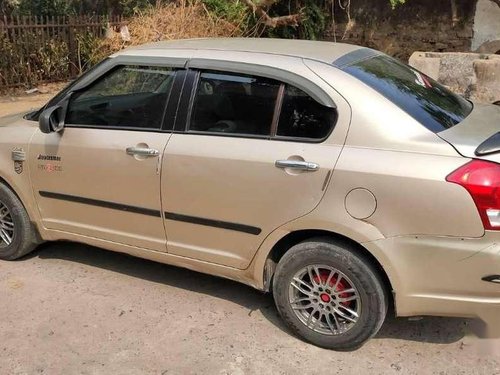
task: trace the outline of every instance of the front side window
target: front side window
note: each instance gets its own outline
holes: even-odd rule
[[[196,93],[189,130],[199,132],[269,136],[273,119],[280,83],[270,79],[238,74],[215,72],[202,72],[200,76]]]
[[[174,70],[164,67],[134,66],[120,66],[109,73],[88,88],[74,94],[69,103],[66,119],[66,123],[70,125],[82,125],[117,128],[160,129],[165,107],[174,78]]]
[[[449,90],[424,74],[386,55],[380,55],[373,57],[351,62],[339,67],[354,76],[383,95],[410,115],[431,131],[438,132],[445,130],[459,123],[467,117],[473,109],[470,102]]]
[[[290,85],[286,85],[279,120],[277,131],[277,136],[284,137],[318,139],[323,139],[330,133],[335,123],[336,117],[335,109],[324,106],[316,101],[303,91]]]

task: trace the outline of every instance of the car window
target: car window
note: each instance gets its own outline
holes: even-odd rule
[[[280,83],[269,79],[245,75],[217,72],[202,72],[197,87],[189,129],[190,131],[233,134],[270,136],[271,128]]]
[[[459,123],[469,115],[473,108],[472,103],[454,93],[424,74],[386,55],[378,55],[378,56],[349,63],[340,67],[343,70],[354,76],[386,97],[430,130],[434,132],[439,132],[449,128]]]
[[[166,67],[131,66],[120,66],[109,73],[88,88],[73,95],[69,104],[65,123],[72,125],[84,125],[120,128],[160,129],[165,107],[174,77],[174,70]]]
[[[335,109],[324,106],[316,101],[303,91],[290,85],[286,85],[285,91],[282,104],[277,131],[278,136],[298,138],[319,139],[325,138],[331,131],[335,123],[335,118],[336,114]]]
[[[85,72],[77,79],[72,81],[57,94],[38,110],[27,115],[27,119],[33,121],[38,121],[41,114],[45,109],[56,105],[81,81],[89,76],[99,68],[104,65],[108,62],[109,58],[105,58],[107,59],[102,60],[96,64],[91,68]]]

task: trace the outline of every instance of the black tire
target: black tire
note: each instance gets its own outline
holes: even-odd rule
[[[39,242],[37,233],[22,203],[19,199],[8,187],[1,183],[0,184],[0,202],[9,210],[14,226],[14,231],[12,237],[12,242],[6,246],[4,241],[0,240],[0,259],[7,260],[14,260],[23,256],[33,251]]]
[[[276,306],[282,318],[294,334],[308,342],[323,348],[345,351],[357,349],[377,333],[384,321],[388,306],[388,299],[383,283],[376,270],[367,260],[348,245],[341,243],[337,243],[328,238],[315,238],[295,245],[284,255],[277,266],[273,282],[273,293]],[[347,331],[335,334],[328,334],[316,332],[301,321],[292,308],[289,298],[290,290],[295,290],[289,286],[294,276],[306,267],[313,265],[324,265],[342,272],[349,280],[357,291],[359,307],[359,316],[356,322]],[[327,318],[319,316],[318,322]],[[332,298],[326,305],[334,303]]]

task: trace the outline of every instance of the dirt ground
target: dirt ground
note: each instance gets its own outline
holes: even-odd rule
[[[55,83],[51,84],[38,86],[39,91],[32,94],[26,94],[24,90],[19,89],[6,93],[0,93],[0,117],[11,114],[26,111],[26,112],[32,109],[38,109],[46,103],[68,83]]]
[[[33,255],[16,262],[0,262],[0,374],[282,374],[500,374],[500,357],[478,352],[476,337],[465,335],[471,322],[464,319],[429,318],[419,321],[389,318],[378,335],[358,351],[343,353],[319,349],[292,336],[278,317],[271,297],[238,283],[82,245],[67,243],[50,243],[41,246]]]
[[[50,243],[41,246],[33,255],[16,262],[0,262],[0,374],[261,374],[489,374],[500,374],[500,347],[493,348],[489,340],[479,339],[469,333],[473,322],[465,319],[429,318],[419,321],[411,321],[389,317],[377,336],[358,351],[345,353],[324,350],[305,343],[291,335],[278,316],[271,297],[241,284],[185,270],[81,245],[68,243]],[[0,97],[0,116],[41,106],[60,88],[56,87],[43,94],[18,97]]]

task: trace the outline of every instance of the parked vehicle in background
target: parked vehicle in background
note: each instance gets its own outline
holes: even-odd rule
[[[10,260],[28,254],[40,241],[71,240],[236,280],[274,295],[277,309],[292,332],[318,346],[341,350],[355,349],[378,332],[392,303],[398,316],[484,316],[485,312],[500,311],[500,167],[499,106],[472,104],[417,71],[375,50],[349,45],[320,42],[262,39],[211,39],[164,42],[125,50],[108,58],[65,89],[39,111],[0,119],[0,258]]]

